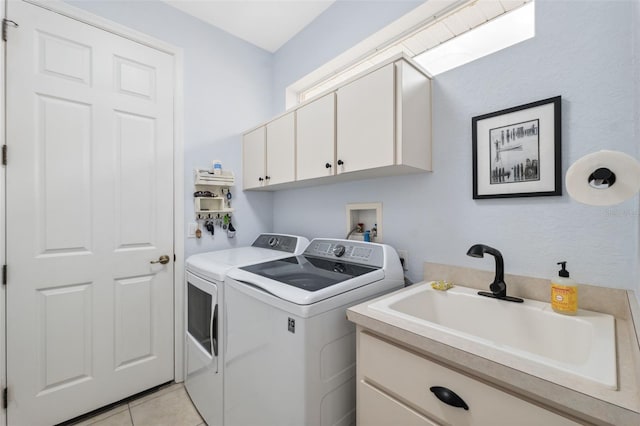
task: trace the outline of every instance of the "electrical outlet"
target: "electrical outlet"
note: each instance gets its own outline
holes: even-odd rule
[[[195,238],[196,236],[195,234],[198,227],[197,223],[188,223],[188,227],[187,238]]]
[[[397,250],[398,255],[401,260],[402,266],[403,264],[403,270],[406,271],[408,270],[408,251],[406,250]]]

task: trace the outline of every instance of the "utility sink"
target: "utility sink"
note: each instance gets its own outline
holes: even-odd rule
[[[525,299],[524,303],[515,303],[479,296],[476,289],[457,286],[447,291],[434,290],[429,283],[416,285],[369,304],[370,308],[436,331],[503,352],[524,360],[590,380],[612,389],[617,389],[615,327],[614,316],[580,309],[575,317],[554,313],[549,303]]]

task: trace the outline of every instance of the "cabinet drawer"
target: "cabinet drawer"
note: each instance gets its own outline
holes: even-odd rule
[[[366,333],[359,332],[358,374],[359,384],[358,390],[363,389],[363,385],[369,383],[375,387],[382,389],[391,396],[422,412],[434,421],[456,425],[490,425],[494,426],[559,425],[580,425],[571,420],[465,375],[452,370],[418,355],[381,340]],[[435,386],[444,387],[456,393],[468,406],[468,410],[448,405],[440,401],[430,389]],[[364,410],[368,407],[358,407]]]
[[[428,419],[416,411],[410,409],[388,395],[366,383],[358,383],[358,402],[357,419],[358,425],[365,426],[388,426],[392,425],[413,426],[440,426]],[[360,407],[366,407],[366,409],[360,409]]]

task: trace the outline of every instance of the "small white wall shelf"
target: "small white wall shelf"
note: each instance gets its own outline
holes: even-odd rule
[[[220,174],[215,174],[208,170],[195,169],[195,180],[194,184],[195,190],[194,194],[201,193],[208,194],[201,196],[194,196],[194,206],[195,214],[197,219],[213,219],[220,214],[225,214],[230,215],[234,210],[230,205],[230,201],[227,197],[231,187],[235,185],[235,178],[232,172],[223,170]]]
[[[383,241],[382,223],[382,203],[351,203],[346,205],[346,212],[347,234],[351,233],[348,239],[364,241],[364,231],[371,231],[375,226],[376,232],[370,232],[370,241],[380,243]],[[363,224],[362,232],[351,232],[359,224]]]

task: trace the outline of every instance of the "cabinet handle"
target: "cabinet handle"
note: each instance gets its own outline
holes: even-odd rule
[[[327,162],[325,165],[325,168],[329,169],[330,168],[333,166],[331,164]]]
[[[342,165],[345,163],[343,161],[339,159],[337,162],[338,165]]]
[[[258,179],[261,183],[264,179],[262,177],[259,177]]]
[[[463,399],[459,397],[456,393],[444,387],[434,386],[430,387],[430,391],[434,393],[437,398],[444,403],[449,405],[455,407],[463,408],[465,410],[469,410],[468,406]]]
[[[270,178],[270,176],[265,176],[265,180],[269,180]]]

